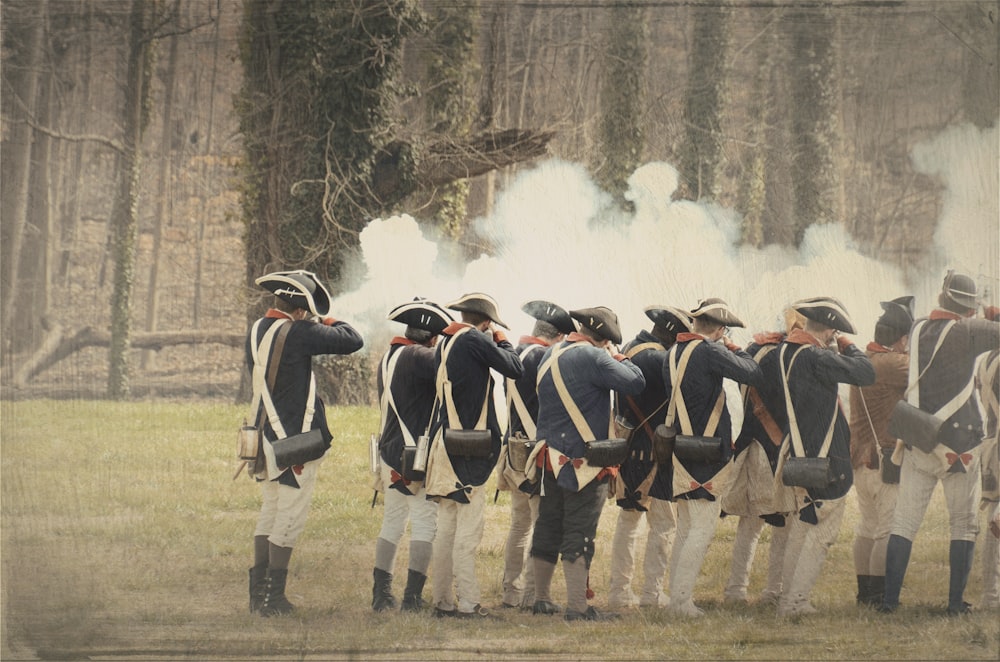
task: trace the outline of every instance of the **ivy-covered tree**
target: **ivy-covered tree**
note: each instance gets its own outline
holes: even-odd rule
[[[690,199],[715,199],[718,194],[718,174],[721,166],[722,144],[721,119],[727,75],[726,62],[729,38],[728,16],[731,10],[725,6],[693,5],[691,9],[692,28],[687,87],[683,114],[685,134],[679,157],[679,174],[682,187]]]
[[[795,244],[800,243],[806,229],[816,223],[838,222],[841,217],[840,174],[836,166],[836,154],[839,146],[838,93],[834,39],[836,21],[833,7],[819,6],[806,10],[789,12],[784,22],[790,34],[791,117],[793,180],[796,233]]]
[[[341,273],[345,254],[356,248],[358,234],[370,218],[393,201],[379,191],[374,174],[380,158],[406,164],[412,152],[401,149],[387,156],[382,151],[393,138],[393,109],[403,39],[421,25],[421,15],[413,0],[387,0],[365,3],[333,3],[322,0],[269,1],[245,0],[240,54],[246,78],[236,105],[245,149],[242,202],[246,231],[248,282],[266,270],[281,268],[307,268],[334,282]],[[401,167],[404,177],[413,167]]]
[[[644,83],[646,72],[648,28],[645,8],[637,5],[615,4],[607,14],[608,24],[606,50],[602,71],[599,163],[595,164],[596,179],[602,187],[613,195],[618,204],[624,206],[624,196],[628,178],[639,164],[644,146],[642,123],[645,96]]]

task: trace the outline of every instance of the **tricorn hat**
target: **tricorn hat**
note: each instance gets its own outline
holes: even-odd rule
[[[692,318],[703,317],[722,325],[732,327],[744,327],[745,325],[729,308],[727,303],[720,298],[708,298],[700,301],[695,309],[689,312]]]
[[[601,306],[570,311],[570,316],[580,322],[581,326],[592,331],[602,338],[609,340],[615,344],[619,344],[622,339],[621,332],[617,316],[612,310],[606,307]]]
[[[691,319],[688,313],[677,308],[669,306],[649,306],[643,310],[647,317],[656,325],[663,327],[668,331],[674,333],[691,330]]]
[[[903,296],[887,301],[881,301],[880,305],[884,311],[878,320],[879,323],[898,331],[908,332],[912,325],[914,320],[914,296]]]
[[[976,283],[972,278],[964,274],[949,270],[945,277],[942,288],[942,293],[955,303],[966,308],[975,309],[978,304],[978,295]]]
[[[441,333],[453,320],[450,314],[438,304],[416,296],[413,301],[402,304],[392,309],[387,316],[387,319],[405,324],[410,327],[424,330],[436,334]]]
[[[792,304],[792,307],[808,319],[818,322],[826,326],[845,333],[855,334],[856,330],[843,304],[838,300],[832,297],[814,297],[800,300]]]
[[[454,302],[447,304],[447,308],[462,312],[471,312],[480,314],[486,316],[495,323],[509,330],[509,326],[499,318],[497,302],[491,296],[481,293],[476,292],[466,294]]]
[[[561,307],[553,303],[542,300],[533,300],[522,305],[521,310],[535,319],[549,323],[561,333],[566,334],[573,333],[576,329],[573,320],[569,313]]]
[[[285,301],[299,308],[308,310],[315,315],[323,317],[329,314],[331,295],[319,280],[315,273],[302,270],[272,272],[254,280],[256,284],[268,290]]]

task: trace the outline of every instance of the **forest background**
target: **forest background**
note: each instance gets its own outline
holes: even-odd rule
[[[945,514],[936,497],[908,581],[906,613],[885,622],[854,606],[846,522],[817,592],[827,628],[805,631],[762,607],[728,611],[718,601],[734,524],[724,519],[697,591],[710,616],[697,627],[645,612],[585,641],[569,626],[550,624],[543,639],[522,636],[537,620],[516,614],[475,633],[422,618],[378,619],[367,610],[368,568],[380,511],[369,507],[364,446],[377,418],[372,404],[371,369],[393,328],[383,318],[388,307],[418,294],[444,300],[478,288],[496,295],[514,336],[528,329],[517,308],[527,298],[550,298],[568,307],[611,304],[629,337],[643,325],[642,307],[656,302],[693,307],[696,297],[722,294],[752,322],[748,333],[766,328],[794,293],[843,295],[866,342],[879,300],[913,292],[925,313],[945,267],[971,272],[992,304],[998,288],[998,3],[951,0],[809,2],[682,0],[623,2],[384,0],[2,0],[0,178],[0,362],[4,658],[171,657],[559,658],[996,659],[1000,639],[991,613],[954,623],[938,615],[947,563]],[[294,633],[245,615],[246,545],[257,503],[252,485],[229,481],[234,464],[228,434],[238,423],[246,390],[242,344],[248,324],[267,302],[252,280],[270,269],[313,269],[331,284],[335,314],[364,329],[367,351],[319,366],[337,442],[330,458],[352,476],[345,486],[324,481],[294,571],[294,597],[303,605]],[[507,503],[503,494],[490,511],[480,579],[489,596],[497,592]],[[593,577],[600,597],[607,585],[603,548]],[[607,542],[614,518],[603,517],[600,538]]]
[[[361,260],[361,231],[374,219],[409,213],[420,228],[410,248],[392,257],[412,281],[424,240],[438,247],[437,257],[460,265],[504,251],[496,210],[519,177],[552,163],[575,163],[601,197],[581,223],[626,231],[634,206],[628,178],[644,163],[668,163],[678,171],[674,184],[658,182],[667,197],[729,212],[735,231],[719,249],[754,248],[766,263],[771,249],[800,249],[809,226],[836,225],[864,258],[896,270],[907,287],[924,270],[937,280],[941,266],[965,267],[987,291],[996,292],[997,68],[997,2],[547,2],[263,2],[231,0],[8,0],[3,3],[2,347],[4,397],[239,396],[242,335],[264,301],[251,280],[271,269],[307,268],[327,279],[337,298],[360,287],[373,265]],[[371,403],[368,353],[345,363],[325,388],[332,403]],[[971,142],[955,144],[965,170],[915,163],[914,149],[928,140],[971,128]],[[958,265],[934,263],[942,232],[987,246],[987,255],[961,255]],[[946,229],[943,219],[956,186],[972,190],[973,205]],[[544,223],[563,231],[559,210],[524,224],[515,230],[534,234]],[[667,231],[648,238],[667,262],[678,258]],[[558,179],[542,182],[538,208],[566,183]],[[695,302],[666,291],[638,304]],[[647,275],[618,279],[616,300]],[[627,258],[608,254],[603,270],[616,271]],[[585,257],[566,255],[559,264],[566,273]],[[507,281],[529,277],[519,264],[505,273]],[[508,282],[479,286],[499,297]],[[457,279],[443,298],[461,295]],[[405,290],[406,297],[438,293]]]

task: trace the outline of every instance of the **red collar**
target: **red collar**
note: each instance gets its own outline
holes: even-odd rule
[[[753,335],[753,341],[759,345],[773,345],[778,344],[785,338],[785,334],[780,332],[764,332]]]
[[[691,332],[682,332],[676,335],[676,342],[678,343],[701,339],[706,339],[703,335]]]
[[[930,313],[929,318],[931,320],[959,320],[963,319],[963,316],[953,312],[941,309],[935,309]]]
[[[823,347],[819,340],[809,333],[801,329],[795,329],[787,336],[787,341],[791,343],[803,345],[808,344],[819,347]]]
[[[586,342],[592,345],[597,346],[595,342],[589,337],[578,332],[575,331],[567,335],[565,340],[570,343]]]
[[[890,353],[894,350],[888,348],[873,341],[867,344],[866,350],[873,353]]]
[[[278,319],[285,319],[294,320],[290,315],[282,311],[276,309],[270,308],[265,314],[265,318]]]
[[[442,332],[443,335],[454,335],[464,328],[474,328],[473,325],[467,323],[455,321],[449,324]]]
[[[404,337],[396,336],[390,341],[390,345],[412,345],[417,343],[409,339]]]
[[[519,344],[532,344],[539,345],[547,347],[552,344],[547,341],[537,337],[525,335],[519,338]]]

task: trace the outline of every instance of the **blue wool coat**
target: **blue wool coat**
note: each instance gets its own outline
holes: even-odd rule
[[[278,416],[287,435],[298,434],[301,430],[312,371],[312,356],[328,354],[351,354],[363,346],[363,338],[354,328],[345,322],[331,320],[331,324],[301,320],[292,322],[285,341],[271,396]],[[259,324],[257,338],[251,338],[249,332],[245,345],[246,363],[252,372],[253,366],[251,343],[259,344],[267,330],[279,319],[287,318],[285,314],[271,309]],[[328,445],[332,439],[327,422],[324,403],[317,392],[313,405],[315,409],[310,429],[319,429]],[[283,484],[299,487],[293,472],[285,470],[277,480]],[[264,415],[263,433],[269,441],[278,438]],[[258,413],[264,408],[262,403]]]
[[[723,379],[727,378],[737,382],[755,386],[761,383],[761,370],[751,356],[741,349],[730,350],[716,342],[705,341],[698,344],[693,350],[686,370],[680,382],[680,389],[692,426],[691,434],[703,436],[719,395],[723,390]],[[696,482],[705,483],[721,471],[732,457],[732,440],[731,419],[723,397],[723,407],[718,425],[713,435],[722,439],[723,458],[717,463],[697,463],[678,459]],[[676,344],[671,349],[679,360],[689,343],[702,338],[699,334],[683,333],[678,335]],[[715,500],[714,496],[701,486],[691,491],[680,495],[674,494],[675,498]],[[668,362],[664,364],[663,381],[668,392],[672,392],[673,386]],[[680,428],[679,422],[675,420],[675,427],[679,433],[689,433]]]
[[[665,404],[668,396],[663,379],[663,370],[667,356],[667,351],[656,337],[644,329],[635,338],[622,348],[622,352],[627,354],[630,349],[646,343],[654,343],[658,346],[642,350],[630,359],[641,371],[645,380],[645,387],[642,392],[633,396],[617,393],[618,413],[636,427],[632,435],[630,455],[621,466],[619,475],[625,486],[626,497],[616,502],[622,508],[635,509],[640,507],[633,493],[649,475],[655,465],[652,454],[652,435],[657,426],[664,422],[667,412]],[[665,463],[660,465],[649,489],[649,495],[655,499],[668,500],[672,497],[672,463]],[[653,414],[643,426],[638,425],[651,414]],[[629,397],[639,411],[635,411],[630,403]]]
[[[380,435],[379,444],[382,461],[398,473],[402,471],[402,450],[406,441],[399,421],[405,424],[414,442],[426,432],[433,408],[435,396],[435,348],[414,343],[404,338],[394,338],[387,353],[390,358],[399,353],[390,387],[396,410],[390,408]],[[377,373],[377,386],[380,403],[386,387],[381,361]],[[402,483],[395,483],[391,486],[408,495],[409,491]]]
[[[645,380],[641,370],[628,359],[617,361],[608,352],[573,334],[568,340],[553,347],[564,347],[577,342],[581,345],[567,351],[557,359],[566,389],[587,422],[596,439],[607,439],[611,417],[611,390],[629,394],[638,394],[645,387]],[[537,439],[546,441],[549,446],[570,458],[581,458],[585,454],[586,444],[564,405],[553,380],[552,370],[547,370],[538,380],[539,411]],[[542,358],[543,366],[550,357],[554,348],[549,348]],[[567,483],[564,487],[575,490],[577,485]],[[561,479],[567,472],[560,472]]]
[[[493,335],[474,328],[460,335],[455,334],[467,324],[453,323],[441,334],[435,359],[436,368],[440,367],[444,349],[450,347],[447,359],[447,375],[452,384],[454,399],[459,421],[450,422],[448,409],[443,402],[437,402],[431,434],[432,439],[441,428],[474,429],[485,403],[488,409],[486,424],[491,433],[492,441],[490,457],[450,457],[454,473],[463,484],[477,486],[486,482],[499,456],[502,440],[502,434],[498,423],[493,395],[494,381],[490,372],[491,367],[504,377],[516,379],[523,374],[523,366],[511,343],[505,339],[495,340]]]
[[[838,388],[841,383],[862,386],[872,385],[875,380],[874,368],[866,354],[852,343],[839,352],[818,346],[815,339],[803,331],[794,331],[783,344],[784,352],[783,366],[787,369],[796,350],[802,349],[788,373],[788,386],[805,452],[808,457],[818,456],[832,419],[836,416],[833,438],[828,454],[835,479],[829,487],[808,490],[811,500],[835,499],[845,496],[854,482],[850,452],[850,430],[838,397]]]

